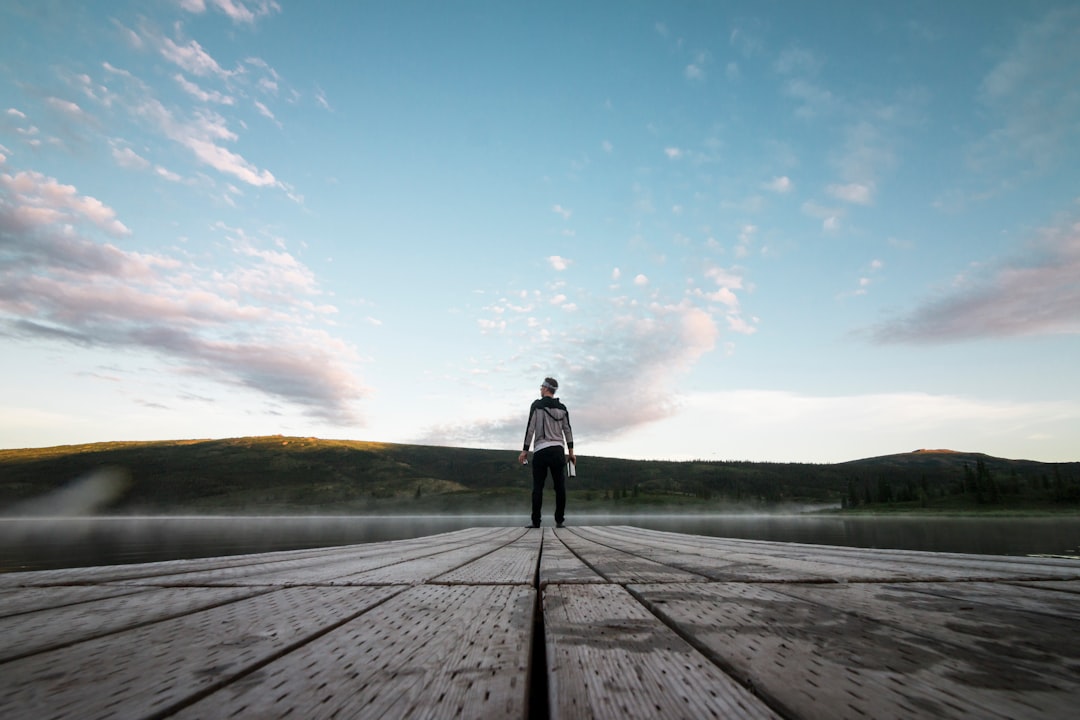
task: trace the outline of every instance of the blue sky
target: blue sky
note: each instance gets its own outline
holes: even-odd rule
[[[932,447],[1048,461],[1080,461],[1080,43],[1080,9],[1075,2],[713,3],[292,2],[285,0],[163,0],[99,3],[8,0],[0,15],[0,447],[29,447],[111,440],[199,438],[275,434],[481,447],[518,448],[528,407],[545,375],[558,377],[583,456],[831,462]]]

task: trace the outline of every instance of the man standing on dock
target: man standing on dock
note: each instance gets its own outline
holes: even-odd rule
[[[572,431],[567,408],[555,396],[559,382],[548,376],[540,387],[541,398],[532,403],[526,430],[523,449],[519,455],[519,463],[526,464],[530,444],[533,444],[533,474],[531,527],[540,528],[543,490],[547,474],[550,469],[556,496],[555,519],[557,527],[563,527],[566,501],[565,470],[567,459],[572,463],[576,464]]]

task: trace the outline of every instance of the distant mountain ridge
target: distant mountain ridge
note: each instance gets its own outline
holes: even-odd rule
[[[74,512],[139,513],[186,512],[243,512],[274,513],[309,512],[379,513],[476,511],[481,512],[519,511],[530,486],[529,468],[517,465],[515,449],[491,450],[279,436],[200,440],[119,442],[0,451],[0,513],[39,514],[67,506]],[[916,451],[830,464],[729,461],[641,461],[579,455],[578,477],[570,482],[571,501],[595,510],[759,508],[785,504],[840,504],[850,507],[880,503],[936,502],[957,496],[984,503],[1080,503],[1080,463],[1049,463],[998,458],[981,453],[921,449]]]

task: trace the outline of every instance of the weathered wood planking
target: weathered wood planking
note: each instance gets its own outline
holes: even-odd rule
[[[1000,557],[893,550],[870,550],[854,548],[718,538],[700,538],[657,531],[638,531],[628,528],[588,528],[574,531],[597,542],[607,542],[627,550],[631,549],[657,561],[694,570],[717,580],[835,581],[841,577],[846,582],[866,581],[1024,579],[1033,572],[1041,576],[1071,577],[1075,572],[1075,563],[1055,559]]]
[[[528,706],[528,665],[535,598],[528,586],[448,586],[426,585],[410,588],[355,620],[260,668],[258,678],[235,684],[179,712],[179,718],[236,717],[266,718],[387,717],[484,718],[525,717]]]
[[[845,608],[840,592],[813,599],[795,596],[793,589],[808,595],[807,586],[716,583],[630,586],[629,591],[713,659],[787,715],[803,718],[965,718],[1070,717],[1078,706],[1080,684],[1075,680],[1038,680],[1027,673],[1039,665],[1049,676],[1061,659],[1060,642],[1044,648],[1017,682],[1012,661],[1002,654],[1005,645],[982,648],[979,635],[972,635],[967,643],[955,644],[941,637],[946,620],[935,626],[924,612],[918,625],[910,614],[905,622],[898,602],[870,613]],[[878,618],[891,612],[898,618],[886,624]],[[1019,651],[1018,630],[1007,631]],[[997,621],[1016,620],[998,614]]]
[[[557,529],[479,528],[395,542],[128,566],[0,574],[0,718],[434,717],[521,718],[546,710],[552,718],[865,717],[1074,717],[1080,699],[1080,561],[1043,558],[1012,558],[834,547],[699,537],[625,527]]]
[[[544,538],[539,570],[539,583],[541,589],[552,583],[603,583],[607,581],[586,564],[559,540],[553,528],[546,528],[542,530]]]
[[[570,584],[549,586],[542,592],[549,681],[550,717],[574,720],[594,718],[626,719],[683,718],[691,720],[710,718],[778,718],[773,711],[714,665],[634,599],[619,585]]]
[[[151,717],[193,702],[206,693],[223,686],[246,686],[257,668],[294,648],[306,645],[328,630],[353,618],[403,589],[390,587],[371,588],[289,588],[151,624],[137,625],[111,634],[0,665],[4,675],[0,685],[0,718],[83,718],[104,717],[127,718]],[[171,589],[179,596],[191,590]]]

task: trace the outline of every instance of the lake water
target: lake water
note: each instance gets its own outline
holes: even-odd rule
[[[478,526],[523,526],[524,516],[415,516],[389,517],[323,516],[245,517],[140,517],[0,518],[0,572],[53,568],[118,564],[404,539]],[[687,534],[859,547],[1008,555],[1047,554],[1076,554],[1080,544],[1080,517],[1001,518],[846,517],[827,515],[600,515],[573,517],[573,525],[628,525]]]

